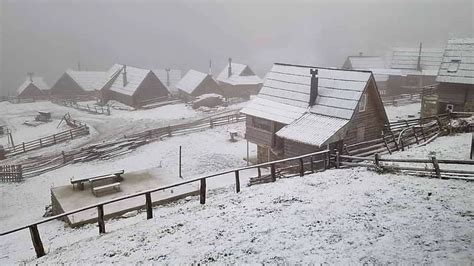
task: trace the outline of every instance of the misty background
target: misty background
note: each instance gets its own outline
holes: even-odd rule
[[[203,0],[109,1],[39,0],[35,1],[17,0],[0,0],[0,95],[14,94],[18,86],[24,82],[27,72],[34,72],[36,76],[43,76],[51,87],[66,69],[76,69],[79,61],[83,70],[107,70],[112,64],[117,63],[152,69],[168,67],[182,69],[183,75],[190,67],[208,73],[208,61],[212,59],[214,75],[226,65],[228,56],[235,62],[248,64],[262,78],[274,62],[282,62],[341,67],[347,55],[357,55],[359,51],[367,55],[387,55],[393,47],[407,46],[416,47],[422,42],[424,47],[443,48],[448,38],[455,37],[474,37],[474,0],[369,0],[257,1],[209,1]]]

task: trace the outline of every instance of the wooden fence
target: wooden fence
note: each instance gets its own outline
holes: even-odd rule
[[[19,143],[21,144],[14,145],[5,149],[7,157],[11,157],[20,154],[50,146],[80,137],[89,134],[89,129],[86,125],[82,125],[75,128],[38,139],[31,141],[25,142]]]
[[[421,98],[420,93],[414,93],[410,94],[404,94],[392,96],[382,96],[381,98],[384,105],[386,106],[390,105],[397,106],[405,105],[413,103],[421,102]]]
[[[110,115],[111,113],[110,108],[111,107],[107,105],[103,106],[92,105],[91,107],[89,104],[78,104],[76,101],[72,100],[53,98],[51,98],[51,102],[54,103],[67,107],[71,107],[78,110],[85,111],[89,112],[90,113],[97,114]]]
[[[5,182],[3,183],[10,182],[21,182],[23,179],[22,170],[22,166],[20,165],[2,165],[4,166],[0,166],[0,182]]]
[[[326,150],[291,158],[264,163],[220,172],[191,179],[165,186],[163,186],[132,194],[109,200],[96,204],[91,205],[50,217],[31,224],[26,225],[0,233],[0,236],[8,235],[21,230],[29,229],[33,244],[37,257],[41,257],[46,254],[38,231],[38,225],[51,221],[63,218],[70,215],[92,209],[97,209],[97,221],[100,235],[106,233],[105,223],[104,206],[116,202],[139,197],[144,197],[144,203],[143,208],[146,209],[147,219],[153,218],[153,209],[151,197],[151,193],[170,189],[192,183],[200,183],[200,189],[199,200],[201,204],[205,204],[206,200],[207,184],[207,179],[217,177],[221,177],[228,174],[234,174],[235,184],[235,190],[237,194],[241,191],[240,176],[240,172],[251,169],[270,168],[270,173],[271,181],[276,181],[277,177],[277,168],[279,164],[287,165],[289,163],[297,161],[299,168],[299,175],[302,176],[307,173],[304,166],[304,161],[307,160],[313,161],[314,156],[319,156],[325,158],[329,158],[329,150]],[[312,172],[325,169],[317,169],[313,168]]]
[[[458,179],[466,179],[464,180],[474,181],[474,171],[462,170],[443,168],[442,165],[474,165],[474,160],[463,160],[441,159],[437,159],[434,155],[428,159],[418,159],[412,158],[406,159],[388,158],[384,158],[377,153],[372,157],[363,157],[342,155],[337,152],[332,157],[335,159],[335,168],[348,167],[356,167],[360,166],[365,167],[372,167],[377,168],[382,171],[402,171],[406,174],[441,178]],[[423,167],[403,166],[388,163],[400,163],[423,164]]]

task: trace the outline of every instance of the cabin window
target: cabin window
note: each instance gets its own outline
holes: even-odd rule
[[[365,137],[365,127],[358,127],[357,130],[356,136],[357,142],[360,142],[364,141]]]
[[[255,117],[252,117],[252,125],[256,128],[262,129],[267,131],[271,131],[271,123],[273,123],[269,120],[264,119]]]
[[[447,71],[449,73],[456,73],[458,71],[460,64],[461,60],[451,60],[451,62],[449,64]]]
[[[367,100],[367,95],[368,94],[364,93],[361,98],[359,104],[359,112],[364,112],[366,110]]]

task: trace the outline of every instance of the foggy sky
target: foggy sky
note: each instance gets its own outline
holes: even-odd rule
[[[474,0],[357,0],[257,1],[162,0],[158,1],[98,1],[48,0],[39,1],[13,0],[0,0],[0,94],[14,93],[17,87],[25,80],[27,72],[34,72],[36,76],[43,76],[51,87],[67,68],[76,69],[79,60],[83,70],[107,70],[113,63],[118,63],[153,69],[169,67],[182,69],[184,74],[190,67],[207,73],[209,58],[213,63],[213,73],[218,73],[225,65],[229,56],[233,61],[248,64],[261,76],[268,71],[273,62],[301,63],[322,66],[341,66],[348,55],[356,55],[360,50],[366,54],[386,55],[392,47],[401,46],[417,47],[419,42],[423,42],[424,47],[436,47],[443,48],[447,39],[453,37],[474,37]]]

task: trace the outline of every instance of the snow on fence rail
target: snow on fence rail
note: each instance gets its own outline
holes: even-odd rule
[[[241,191],[240,176],[240,172],[247,170],[265,167],[270,169],[270,177],[272,182],[275,182],[277,177],[277,165],[281,164],[284,166],[293,161],[297,161],[299,166],[299,175],[303,176],[306,172],[304,165],[304,159],[313,161],[314,157],[329,158],[329,150],[325,150],[295,157],[244,167],[228,170],[187,180],[173,184],[159,187],[109,200],[99,203],[80,208],[57,215],[26,225],[7,231],[0,233],[1,237],[22,230],[29,229],[35,251],[38,258],[46,254],[41,240],[37,226],[47,222],[63,218],[70,215],[92,209],[97,209],[97,218],[99,234],[103,234],[106,232],[105,227],[104,205],[125,200],[132,198],[141,197],[145,198],[145,203],[142,207],[146,209],[147,219],[153,218],[153,209],[151,197],[151,193],[170,189],[191,183],[199,182],[200,186],[199,200],[201,204],[205,204],[206,200],[206,183],[207,179],[222,176],[233,173],[235,180],[235,190],[237,194]],[[314,164],[311,164],[313,173],[315,171]]]
[[[472,181],[474,181],[474,171],[451,169],[443,168],[439,165],[474,165],[474,160],[463,160],[441,159],[437,159],[434,155],[428,159],[418,159],[412,158],[408,159],[388,158],[383,158],[377,153],[372,157],[366,157],[342,155],[337,152],[332,157],[335,161],[336,168],[347,167],[360,167],[358,166],[376,168],[381,170],[396,171],[401,171],[406,174],[450,179],[462,179]],[[388,163],[400,163],[419,164],[423,164],[425,167],[414,166],[405,166]],[[431,164],[432,168],[426,167]]]
[[[3,182],[20,182],[23,180],[22,171],[22,166],[20,165],[2,165],[4,166],[0,166],[0,181]]]
[[[51,102],[60,105],[67,107],[71,107],[77,109],[77,110],[86,111],[90,113],[97,114],[111,115],[110,106],[108,105],[104,106],[100,106],[94,105],[92,107],[88,104],[78,104],[76,101],[63,99],[51,98]]]

